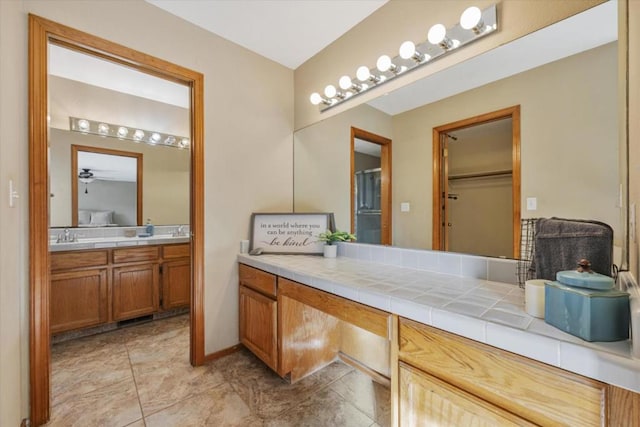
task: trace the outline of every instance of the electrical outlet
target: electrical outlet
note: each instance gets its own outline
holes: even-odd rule
[[[409,212],[410,210],[410,203],[408,202],[402,202],[400,205],[400,211],[403,212]]]

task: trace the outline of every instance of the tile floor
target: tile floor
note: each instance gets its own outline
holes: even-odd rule
[[[342,362],[336,362],[293,385],[284,381],[245,349],[200,367],[193,368],[188,362],[189,327],[187,314],[175,317],[133,326],[115,331],[56,344],[52,347],[52,396],[51,419],[47,426],[111,426],[116,427],[197,426],[390,426],[390,390]]]

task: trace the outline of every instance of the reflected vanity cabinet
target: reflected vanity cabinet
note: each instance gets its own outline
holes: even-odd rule
[[[113,248],[96,250],[53,252],[51,256],[51,288],[50,321],[52,334],[150,315],[160,311],[185,307],[189,307],[191,274],[190,261],[190,243],[166,245],[152,245],[140,247]]]
[[[240,341],[269,367],[278,373],[277,317],[277,276],[239,263],[239,327]]]

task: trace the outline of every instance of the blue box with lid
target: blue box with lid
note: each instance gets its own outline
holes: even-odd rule
[[[591,271],[588,264],[582,260],[578,271],[563,271],[556,274],[556,281],[550,281],[545,283],[545,322],[550,324],[563,331],[588,341],[616,341],[628,339],[630,314],[628,293],[614,289],[615,284],[612,278]]]

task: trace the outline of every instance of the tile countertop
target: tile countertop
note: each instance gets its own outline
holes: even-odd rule
[[[50,240],[49,245],[50,252],[94,249],[131,246],[150,245],[185,243],[190,241],[189,236],[155,235],[147,237],[118,237],[120,236],[93,238],[85,239],[81,238],[74,242],[64,242],[58,243],[54,240]]]
[[[524,312],[524,290],[513,284],[438,272],[443,268],[420,269],[376,261],[343,256],[333,259],[309,255],[272,255],[250,256],[241,254],[237,256],[239,262],[333,294],[337,295],[477,341],[579,374],[640,393],[640,359],[633,359],[630,340],[607,343],[590,343],[563,332]],[[437,254],[432,251],[409,251],[418,256],[422,254]],[[469,257],[479,261],[483,257]],[[343,248],[340,255],[347,255]],[[442,258],[444,255],[429,255]]]

